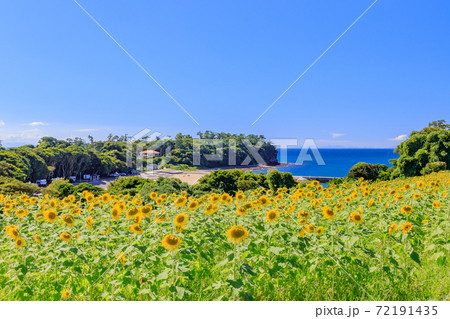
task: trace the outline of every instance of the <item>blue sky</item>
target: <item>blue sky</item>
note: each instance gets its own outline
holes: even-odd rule
[[[178,132],[193,134],[201,130],[262,134],[269,138],[314,138],[319,147],[394,147],[409,131],[425,127],[430,120],[448,119],[450,100],[450,2],[422,0],[379,0],[282,99],[253,126],[252,122],[375,0],[209,1],[77,0],[163,87],[199,122],[199,127],[71,0],[0,1],[0,138],[6,146],[35,142],[41,137],[50,135],[60,138],[91,135],[98,139],[105,138],[109,133],[133,135],[145,127],[172,136]]]

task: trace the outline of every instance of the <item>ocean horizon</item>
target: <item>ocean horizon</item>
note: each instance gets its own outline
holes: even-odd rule
[[[394,148],[322,148],[318,149],[320,155],[323,160],[325,165],[319,165],[319,160],[315,157],[313,152],[309,149],[308,153],[311,157],[312,161],[305,160],[301,165],[296,163],[302,149],[292,148],[287,149],[287,158],[282,162],[280,149],[278,152],[278,161],[282,164],[288,164],[285,166],[276,167],[281,172],[289,172],[296,176],[337,177],[345,177],[352,166],[359,162],[364,162],[374,164],[378,163],[387,165],[389,167],[393,166],[388,160],[399,158],[399,154],[394,153]],[[268,169],[262,169],[253,171],[256,173],[262,172],[267,173]]]

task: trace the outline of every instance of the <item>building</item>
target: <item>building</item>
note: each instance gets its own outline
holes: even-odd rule
[[[160,152],[152,150],[147,150],[140,152],[140,156],[142,157],[144,156],[148,156],[159,157],[160,156]]]

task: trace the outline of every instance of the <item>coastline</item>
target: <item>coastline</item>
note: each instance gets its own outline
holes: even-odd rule
[[[162,169],[149,172],[144,172],[140,173],[140,177],[154,180],[160,177],[177,178],[191,186],[196,184],[198,180],[204,176],[209,174],[214,171],[219,170],[223,170],[236,169],[240,170],[249,171],[264,169],[276,169],[281,167],[285,167],[291,165],[288,163],[281,163],[271,166],[272,165],[256,166],[258,165],[246,166],[238,166],[222,167],[207,169],[201,169],[194,171],[186,171],[171,169]],[[326,183],[336,177],[322,176],[299,176],[293,175],[294,179],[299,182],[306,181],[317,180],[322,183]]]

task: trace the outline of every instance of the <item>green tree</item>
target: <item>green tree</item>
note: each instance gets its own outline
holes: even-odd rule
[[[24,183],[16,179],[8,177],[0,176],[0,194],[9,195],[22,195],[20,194],[35,195],[41,192],[40,188],[33,184]]]
[[[400,156],[395,162],[396,169],[392,172],[394,176],[403,176],[408,177],[426,174],[434,171],[448,169],[450,166],[450,124],[446,124],[445,120],[441,120],[430,123],[429,126],[419,131],[413,131],[408,139],[401,143],[395,150]]]
[[[23,182],[29,178],[31,174],[31,167],[30,163],[26,158],[12,150],[2,150],[0,153],[0,161],[10,165],[3,164],[3,170],[8,171],[8,177],[11,177]]]
[[[366,180],[377,180],[381,172],[387,171],[388,167],[387,165],[381,164],[372,164],[363,162],[359,162],[352,167],[348,173],[347,177],[349,178],[356,179],[363,178]]]
[[[43,158],[36,153],[34,149],[29,146],[22,146],[13,150],[16,151],[15,152],[24,157],[28,159],[30,166],[30,172],[29,179],[31,182],[35,182],[40,179],[45,179],[50,176],[50,171],[46,163]]]

